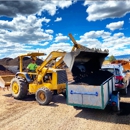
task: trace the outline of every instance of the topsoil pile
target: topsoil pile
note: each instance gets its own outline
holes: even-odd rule
[[[113,64],[121,64],[123,66],[124,70],[130,70],[130,62],[129,61],[121,60],[116,60],[111,63]]]

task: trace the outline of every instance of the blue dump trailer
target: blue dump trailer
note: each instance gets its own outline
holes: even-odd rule
[[[77,50],[66,54],[66,55],[64,58],[64,60],[66,64],[72,73],[73,78],[73,82],[69,83],[67,86],[67,91],[66,89],[67,97],[67,101],[68,105],[70,105],[80,107],[92,108],[96,109],[100,109],[104,110],[108,104],[114,111],[120,111],[120,105],[119,96],[119,92],[115,91],[115,78],[113,74],[107,71],[100,70],[103,62],[105,58],[108,54],[108,51],[103,51],[96,49],[92,50],[87,48],[83,50],[81,49],[77,49]]]
[[[114,80],[115,80],[113,76],[112,76],[105,81],[99,85],[95,85],[81,84],[76,84],[74,83],[68,84],[67,89],[67,101],[68,105],[76,106],[81,107],[93,108],[98,109],[105,109],[107,105],[108,105],[112,106],[114,110],[119,111],[120,109],[119,96],[119,92],[114,91],[115,89]]]

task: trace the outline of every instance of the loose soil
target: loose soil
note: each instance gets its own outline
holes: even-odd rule
[[[52,102],[47,106],[42,106],[38,104],[35,100],[35,96],[33,95],[28,95],[27,99],[21,100],[16,100],[11,96],[11,92],[6,90],[7,91],[0,91],[0,130],[23,130],[27,129],[30,130],[94,130],[126,130],[130,130],[130,87],[128,90],[129,92],[127,96],[121,96],[121,114],[117,115],[117,113],[113,113],[108,109],[102,110],[83,108],[85,109],[75,109],[74,107],[67,105],[66,100],[62,95],[58,95],[54,96]]]
[[[130,130],[130,88],[129,86],[127,96],[125,96],[121,95],[120,106],[121,104],[121,111],[119,114],[115,112],[112,112],[109,108],[108,110],[107,106],[105,110],[92,109],[84,108],[74,108],[73,106],[67,105],[66,99],[61,95],[57,95],[53,96],[52,102],[48,105],[46,106],[42,106],[37,103],[35,99],[35,95],[28,95],[26,99],[22,100],[17,100],[12,97],[11,92],[6,90],[4,92],[1,88],[0,93],[0,130],[26,130],[24,129],[33,130],[94,130],[126,130]],[[70,82],[73,81],[73,78],[70,71],[68,70],[67,69],[68,77]]]

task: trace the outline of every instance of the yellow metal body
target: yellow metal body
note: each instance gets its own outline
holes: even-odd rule
[[[16,75],[4,75],[0,76],[0,87],[3,88],[7,87],[7,89],[10,85],[11,81],[15,76]]]
[[[34,52],[33,53],[29,53],[20,55],[19,57],[20,71],[21,72],[22,72],[23,66],[23,58],[27,56],[30,56],[31,58],[36,60],[37,55],[38,56],[42,56],[47,54],[44,53]]]
[[[46,71],[47,68],[43,68],[40,74],[38,74],[36,80],[33,82],[29,84],[29,93],[36,93],[36,91],[40,88],[45,87],[52,91],[55,90],[57,90],[57,93],[61,93],[66,87],[66,83],[58,84],[58,82],[56,81],[58,81],[57,77],[58,78],[57,74],[56,69],[51,68],[49,69],[48,70],[46,74],[51,74],[52,76],[50,77],[52,78],[45,81],[43,79],[43,75]]]
[[[58,78],[56,70],[57,71],[62,69],[57,69],[55,68],[61,64],[61,59],[63,63],[63,60],[62,59],[66,53],[67,52],[61,51],[63,52],[58,51],[54,51],[50,53],[40,66],[37,67],[36,72],[37,73],[34,73],[28,72],[29,76],[35,75],[35,80],[33,82],[29,83],[28,90],[29,93],[34,94],[35,94],[38,89],[44,87],[45,87],[52,91],[55,90],[57,90],[57,93],[61,93],[66,87],[66,82],[64,83],[58,84]],[[22,61],[23,57],[28,56],[35,57],[33,56],[37,57],[36,56],[44,55],[44,53],[29,53],[27,54],[21,55],[19,56],[20,60],[20,72],[22,72],[23,61],[22,63]],[[47,74],[51,74],[51,78],[45,81],[44,82],[44,78]],[[22,73],[20,73],[16,76],[19,76],[23,78],[25,78],[24,74]],[[14,92],[18,91],[17,90],[16,84],[15,86],[14,84],[15,88],[14,86]],[[42,95],[41,98],[43,98],[43,95],[41,94]],[[56,59],[59,58],[58,60]]]

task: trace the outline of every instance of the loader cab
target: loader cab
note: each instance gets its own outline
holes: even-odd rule
[[[25,66],[23,60],[25,59],[23,58],[30,57],[27,59],[31,59],[29,58],[37,60],[36,59],[37,57],[47,55],[44,53],[37,52],[33,52],[31,53],[23,54],[18,56],[19,62],[19,72],[16,73],[16,77],[22,77],[26,78],[28,82],[32,82],[36,76],[38,74],[35,72],[27,72],[27,70],[25,68],[28,66]]]

